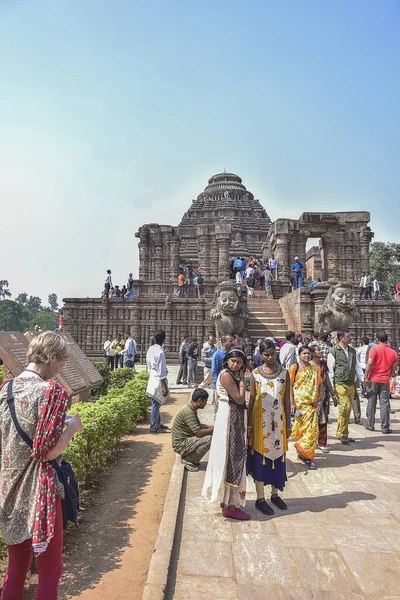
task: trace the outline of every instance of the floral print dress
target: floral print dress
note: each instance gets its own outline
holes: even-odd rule
[[[1,448],[0,493],[0,530],[7,545],[18,544],[33,537],[37,506],[40,490],[40,477],[41,463],[33,458],[31,449],[19,435],[14,425],[7,403],[7,393],[8,383],[0,390],[0,426]],[[35,438],[37,427],[42,410],[45,405],[50,383],[33,374],[24,373],[14,379],[13,388],[16,415],[21,427],[32,440]],[[57,495],[63,497],[63,487],[55,477],[55,490]]]

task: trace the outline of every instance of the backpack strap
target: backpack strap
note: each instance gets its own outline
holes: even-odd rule
[[[14,424],[20,436],[31,449],[33,446],[33,442],[31,438],[23,431],[19,423],[16,415],[14,399],[13,392],[13,379],[8,383],[7,394],[7,401],[11,416]]]

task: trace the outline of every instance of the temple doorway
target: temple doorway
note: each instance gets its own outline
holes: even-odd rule
[[[324,253],[323,242],[321,238],[308,238],[306,246],[306,280],[317,281],[319,277],[322,281],[326,280],[326,269]]]

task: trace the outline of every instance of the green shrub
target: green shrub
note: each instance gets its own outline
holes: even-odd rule
[[[135,378],[136,372],[131,368],[119,368],[110,372],[109,377],[110,375],[110,384],[109,384],[111,388],[123,388],[127,382]]]
[[[102,362],[94,362],[93,364],[103,378],[102,384],[98,387],[91,390],[90,395],[91,400],[95,400],[100,396],[106,394],[110,385],[110,374],[111,372],[107,364]]]
[[[147,372],[126,383],[123,388],[116,387],[110,388],[107,394],[99,397],[96,402],[83,403],[73,405],[71,412],[79,413],[84,429],[74,437],[63,454],[66,460],[71,462],[78,480],[84,484],[97,477],[99,473],[105,469],[109,461],[118,449],[120,439],[132,430],[136,423],[147,414],[150,402],[145,392],[148,378]],[[123,371],[133,369],[119,369]]]

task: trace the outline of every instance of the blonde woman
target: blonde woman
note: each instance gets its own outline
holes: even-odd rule
[[[4,383],[0,391],[0,425],[1,447],[0,496],[0,529],[8,548],[8,568],[3,587],[2,600],[22,599],[24,595],[24,583],[35,551],[37,558],[37,566],[39,578],[35,600],[56,600],[58,584],[63,566],[62,556],[63,536],[62,498],[64,491],[50,462],[60,455],[76,433],[82,429],[79,415],[74,415],[64,431],[68,394],[53,378],[57,376],[68,357],[66,339],[57,333],[46,330],[33,339],[28,348],[28,366],[17,378]],[[32,449],[24,439],[22,434],[34,441]]]

